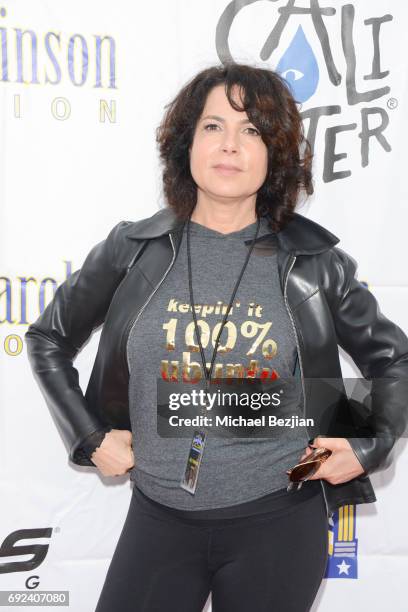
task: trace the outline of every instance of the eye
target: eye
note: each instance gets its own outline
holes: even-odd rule
[[[255,128],[250,127],[246,129],[251,130],[253,130],[251,131],[256,133],[253,135],[260,135],[260,132]]]
[[[207,124],[204,126],[204,130],[205,130],[209,127],[220,127],[216,124],[212,123],[213,124]],[[214,131],[212,130],[207,130],[210,131]]]

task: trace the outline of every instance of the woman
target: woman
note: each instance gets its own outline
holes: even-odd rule
[[[81,268],[59,287],[52,302],[25,335],[32,369],[70,449],[70,460],[80,465],[95,465],[105,477],[129,473],[134,486],[129,510],[96,607],[97,612],[112,610],[170,610],[201,611],[211,591],[213,612],[282,610],[300,612],[311,608],[325,571],[328,549],[328,518],[339,505],[376,501],[368,474],[383,468],[396,438],[406,425],[403,383],[408,374],[408,339],[399,327],[381,314],[374,296],[354,278],[355,262],[336,245],[339,239],[323,227],[294,212],[300,189],[312,194],[311,153],[296,105],[285,81],[273,71],[240,64],[210,67],[196,75],[172,101],[157,134],[162,161],[166,207],[140,222],[119,222],[104,240],[92,249]],[[316,403],[306,402],[308,378],[341,378],[338,343],[350,354],[366,378],[392,381],[372,397],[372,414],[380,413],[386,396],[386,416],[382,415],[380,437],[316,437],[303,427],[275,437],[218,436],[204,426],[195,428],[194,438],[158,434],[168,412],[160,394],[190,387],[197,381],[250,378],[271,381],[299,376],[302,383],[302,414],[313,416]],[[71,362],[94,328],[104,323],[93,371],[84,398]],[[311,447],[327,447],[333,453],[299,490],[289,492],[287,470],[311,453]]]

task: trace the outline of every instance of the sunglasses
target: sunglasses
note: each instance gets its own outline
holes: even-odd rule
[[[293,489],[296,491],[300,489],[304,481],[314,475],[320,467],[328,458],[332,454],[332,450],[321,447],[322,448],[315,449],[302,461],[294,466],[289,470],[286,471],[289,477],[289,483],[287,487],[287,491]]]

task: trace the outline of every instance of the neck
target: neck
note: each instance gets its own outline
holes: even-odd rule
[[[228,233],[237,231],[257,221],[255,206],[255,200],[249,203],[248,198],[243,201],[232,203],[221,203],[207,198],[205,203],[199,199],[196,204],[191,216],[191,220],[221,233]]]

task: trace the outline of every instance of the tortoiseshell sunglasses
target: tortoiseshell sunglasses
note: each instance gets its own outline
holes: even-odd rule
[[[329,449],[328,449],[322,447],[315,449],[302,461],[294,466],[289,470],[286,471],[289,477],[289,483],[286,490],[289,491],[294,488],[295,491],[300,489],[304,481],[305,481],[317,472],[322,463],[324,463],[333,452]]]

